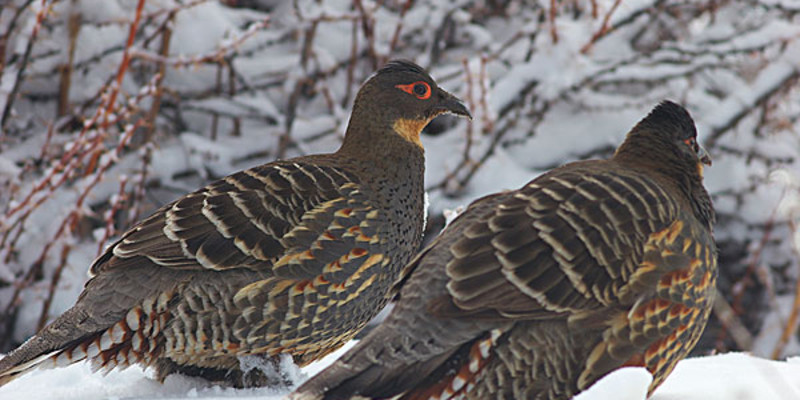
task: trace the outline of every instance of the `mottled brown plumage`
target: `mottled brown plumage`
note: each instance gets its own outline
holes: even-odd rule
[[[365,83],[358,93],[342,147],[335,153],[277,161],[234,174],[168,204],[126,233],[90,266],[92,275],[76,305],[0,362],[0,385],[37,366],[65,365],[88,358],[95,368],[107,370],[136,363],[155,367],[160,380],[174,371],[240,386],[273,384],[265,374],[240,368],[240,356],[272,357],[287,353],[301,366],[334,350],[360,330],[386,303],[388,290],[421,242],[424,214],[423,184],[424,154],[418,137],[422,128],[437,115],[447,112],[470,116],[459,100],[438,87],[429,75],[413,63],[397,61],[388,64]]]
[[[702,164],[711,162],[696,142],[696,130],[689,114],[678,104],[663,102],[633,128],[612,159],[571,163],[542,175],[520,189],[488,196],[476,201],[405,269],[397,304],[385,321],[339,360],[298,389],[292,399],[341,399],[357,394],[373,398],[398,396],[402,399],[569,399],[614,369],[626,366],[645,366],[654,376],[651,392],[667,377],[677,363],[693,348],[705,326],[715,292],[717,250],[711,233],[715,215],[702,181]]]

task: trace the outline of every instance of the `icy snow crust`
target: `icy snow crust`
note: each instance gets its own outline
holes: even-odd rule
[[[285,397],[290,388],[231,389],[211,386],[199,379],[176,375],[169,376],[163,384],[153,380],[137,366],[121,371],[113,371],[104,376],[98,373],[92,374],[87,363],[82,362],[65,368],[34,371],[0,388],[0,399],[118,400],[193,399],[198,398],[210,400],[216,399],[245,398],[276,400]],[[787,400],[800,399],[800,360],[772,361],[741,353],[686,359],[680,362],[672,374],[653,395],[649,400]],[[574,400],[645,400],[648,386],[652,378],[646,369],[629,367],[618,370],[606,376],[588,390],[576,396]],[[297,386],[333,361],[355,343],[351,343],[318,362],[296,371],[295,382]]]

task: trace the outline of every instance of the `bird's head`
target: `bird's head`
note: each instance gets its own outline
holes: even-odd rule
[[[626,140],[617,151],[618,155],[633,156],[643,161],[659,163],[661,168],[682,173],[688,172],[702,179],[704,165],[711,165],[711,159],[703,147],[697,143],[697,131],[693,120],[685,108],[671,101],[663,101],[658,105],[630,131]]]
[[[470,118],[471,114],[461,100],[439,87],[435,81],[419,66],[409,61],[395,60],[388,63],[369,78],[362,86],[356,98],[347,135],[354,131],[361,135],[368,134],[379,134],[386,131],[393,132],[404,139],[421,147],[419,136],[423,128],[435,117],[446,112]]]
[[[686,109],[674,102],[664,101],[657,106],[629,132],[624,142],[617,150],[613,159],[632,168],[645,168],[658,174],[666,179],[686,195],[695,215],[708,226],[712,226],[715,220],[715,215],[710,197],[703,185],[703,165],[711,165],[711,159],[706,152],[697,142],[697,132],[694,122]]]

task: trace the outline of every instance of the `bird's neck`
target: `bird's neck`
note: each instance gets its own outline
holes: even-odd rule
[[[394,131],[394,127],[390,125],[381,125],[373,123],[367,124],[356,122],[365,118],[352,118],[343,142],[337,153],[354,163],[354,167],[366,172],[363,176],[390,177],[387,182],[407,186],[412,182],[422,188],[423,186],[422,177],[424,173],[424,151],[421,146],[406,139]],[[380,186],[384,186],[382,182],[375,182]]]
[[[424,160],[424,151],[420,143],[403,136],[415,136],[397,131],[398,126],[394,124],[375,122],[373,118],[360,118],[354,115],[351,119],[342,144],[338,152],[354,159],[361,160],[378,165],[395,165],[414,164]]]

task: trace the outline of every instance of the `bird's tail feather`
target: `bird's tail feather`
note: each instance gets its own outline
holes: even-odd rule
[[[472,352],[479,342],[480,338],[437,353],[429,353],[425,356],[414,360],[393,357],[390,353],[394,342],[378,332],[379,327],[355,347],[327,368],[298,388],[288,399],[293,400],[329,400],[375,398],[382,399],[406,394],[402,398],[418,398],[417,394],[430,392],[429,383],[444,379],[450,379],[445,376],[461,369],[461,365],[468,361]]]
[[[46,350],[48,344],[39,336],[34,336],[17,349],[0,360],[0,387],[22,375],[36,368],[42,363],[52,356],[55,351],[50,350]]]
[[[89,358],[92,362],[92,370],[104,368],[110,369],[116,366],[127,366],[129,346],[131,334],[124,320],[109,327],[101,327],[92,323],[76,324],[75,321],[87,321],[81,311],[73,307],[19,347],[0,360],[0,386],[4,385],[20,376],[37,368],[61,367]],[[125,357],[120,357],[119,352],[125,352]]]

